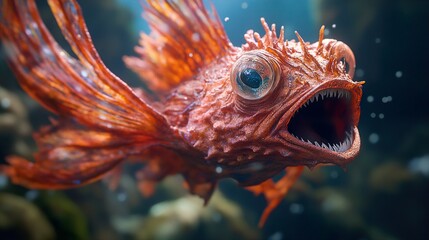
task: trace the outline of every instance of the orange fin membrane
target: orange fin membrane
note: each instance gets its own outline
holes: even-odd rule
[[[141,99],[123,82],[105,67],[94,47],[82,16],[81,10],[75,0],[48,0],[51,8],[62,31],[78,59],[71,57],[58,45],[41,20],[34,0],[10,0],[1,2],[0,25],[0,36],[8,57],[9,63],[24,90],[46,108],[63,119],[61,124],[55,123],[51,127],[42,129],[35,137],[40,149],[35,156],[35,163],[30,162],[18,157],[10,157],[8,161],[10,165],[0,167],[14,182],[35,188],[68,188],[92,182],[100,178],[116,166],[128,155],[137,154],[151,145],[173,142],[168,138],[173,135],[164,118]]]
[[[146,5],[144,5],[144,17],[147,21],[151,30],[149,35],[141,33],[140,45],[135,48],[140,57],[125,57],[124,60],[127,66],[138,74],[147,83],[151,90],[159,94],[167,92],[173,87],[195,75],[201,67],[206,65],[227,52],[232,46],[216,13],[213,8],[211,13],[205,8],[202,0],[185,0],[181,1],[153,0],[148,0]]]
[[[281,202],[291,187],[296,181],[301,174],[304,168],[303,166],[298,166],[296,167],[289,167],[286,169],[286,173],[279,181],[275,182],[271,179],[268,180],[260,184],[255,186],[247,187],[246,189],[252,192],[257,195],[264,194],[265,197],[268,204],[263,213],[260,219],[258,226],[262,228],[270,214]]]
[[[128,138],[117,136],[111,133],[81,128],[76,128],[71,125],[54,123],[52,126],[42,128],[35,136],[39,148],[39,152],[35,154],[35,163],[31,162],[16,156],[11,156],[7,160],[10,165],[1,166],[1,171],[5,172],[11,179],[14,183],[27,186],[31,188],[46,189],[59,189],[75,187],[96,181],[102,177],[108,172],[113,169],[126,157],[140,152],[148,146],[147,142],[138,141],[139,139]]]

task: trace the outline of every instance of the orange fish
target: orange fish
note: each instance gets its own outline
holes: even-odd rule
[[[261,227],[269,214],[280,202],[306,166],[311,167],[320,164],[346,165],[357,156],[360,146],[358,125],[363,82],[352,81],[355,67],[354,55],[346,44],[332,39],[323,39],[325,28],[321,28],[318,42],[311,44],[306,42],[296,33],[298,41],[284,39],[284,27],[278,33],[274,24],[270,27],[263,18],[264,37],[250,29],[245,35],[245,44],[238,48],[231,44],[215,11],[208,11],[201,0],[148,0],[145,6],[145,17],[151,29],[150,34],[142,34],[140,44],[136,49],[139,57],[125,57],[126,65],[140,75],[151,91],[132,89],[106,68],[93,45],[79,6],[75,0],[48,0],[50,6],[62,32],[77,57],[72,57],[59,46],[43,23],[33,0],[1,0],[0,34],[10,65],[24,90],[42,105],[58,117],[49,126],[43,127],[35,136],[39,149],[33,162],[12,155],[1,169],[15,184],[37,189],[63,189],[81,186],[98,180],[115,170],[127,159],[131,162],[144,163],[144,168],[136,175],[143,193],[149,194],[156,183],[168,175],[179,174],[183,175],[191,193],[200,195],[207,203],[220,178],[232,178],[252,192],[264,195],[269,203],[260,220]],[[275,183],[271,178],[284,171],[284,176]]]

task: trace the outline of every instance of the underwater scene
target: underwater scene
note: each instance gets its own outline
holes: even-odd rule
[[[429,80],[426,70],[429,53],[429,0],[164,0],[0,0],[0,240],[48,240],[55,239],[134,240],[240,239],[259,240],[315,239],[322,240],[429,240]]]

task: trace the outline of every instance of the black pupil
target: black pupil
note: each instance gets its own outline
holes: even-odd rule
[[[252,88],[259,88],[262,84],[262,79],[258,72],[255,69],[249,68],[242,70],[239,77],[244,84]]]

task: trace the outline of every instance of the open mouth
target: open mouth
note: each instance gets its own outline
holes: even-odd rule
[[[307,142],[316,146],[338,152],[345,152],[351,147],[353,139],[353,124],[352,117],[351,94],[349,91],[342,89],[325,89],[315,94],[295,112],[288,125],[288,131],[295,137],[303,142]]]

